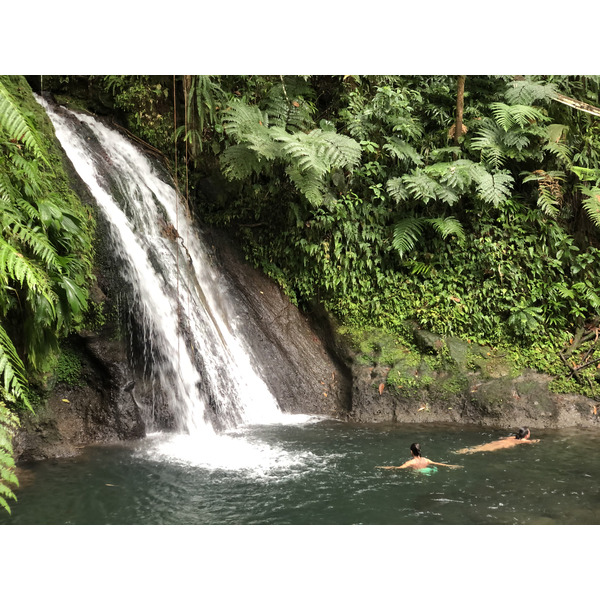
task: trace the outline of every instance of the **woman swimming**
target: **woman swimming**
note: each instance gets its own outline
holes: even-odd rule
[[[469,454],[477,452],[494,451],[499,449],[510,448],[525,443],[539,443],[539,439],[531,440],[530,437],[531,433],[528,427],[521,427],[518,433],[517,433],[512,436],[470,448],[464,448],[455,452],[457,454]]]
[[[421,456],[420,444],[416,443],[413,443],[410,448],[412,458],[400,466],[379,466],[375,468],[388,469],[403,469],[407,468],[420,469],[424,469],[435,465],[438,466],[443,466],[451,468],[462,468],[462,465],[452,465],[443,463],[435,462]]]

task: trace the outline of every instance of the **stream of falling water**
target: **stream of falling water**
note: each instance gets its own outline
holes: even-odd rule
[[[57,137],[82,180],[86,183],[109,226],[110,242],[122,268],[122,276],[131,285],[133,311],[143,333],[143,343],[153,382],[169,397],[178,433],[170,436],[153,431],[154,442],[145,451],[197,464],[236,468],[268,465],[297,460],[272,447],[251,445],[239,432],[251,424],[305,422],[315,418],[304,415],[286,415],[280,410],[276,400],[258,374],[237,328],[235,309],[211,264],[197,230],[188,215],[181,197],[146,155],[121,134],[91,116],[56,106],[38,97],[54,125]]]

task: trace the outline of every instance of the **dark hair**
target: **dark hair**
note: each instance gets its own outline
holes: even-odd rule
[[[415,455],[419,457],[421,456],[421,452],[420,445],[419,443],[413,443],[410,448],[411,452]]]
[[[522,439],[530,432],[529,428],[525,427],[521,427],[518,433],[515,434],[515,438],[518,439]]]

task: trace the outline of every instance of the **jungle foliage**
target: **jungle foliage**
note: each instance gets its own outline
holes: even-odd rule
[[[0,76],[0,504],[9,510],[5,498],[15,498],[7,484],[16,484],[10,434],[17,422],[15,411],[31,408],[29,384],[40,381],[56,362],[59,355],[59,341],[81,321],[87,307],[88,287],[92,277],[92,217],[71,190],[54,146],[55,142],[51,127],[42,108],[36,103],[24,78]]]
[[[585,384],[585,394],[594,395],[595,376],[582,377],[581,366],[592,365],[598,331],[600,191],[598,116],[559,103],[561,94],[598,107],[600,77],[465,77],[460,129],[456,136],[457,78],[448,76],[274,77],[214,77],[209,79],[218,91],[209,117],[197,133],[205,142],[205,156],[216,156],[223,174],[238,185],[226,199],[196,202],[196,210],[204,220],[230,229],[243,243],[249,259],[280,283],[290,298],[305,309],[318,299],[346,325],[366,328],[374,325],[403,337],[408,321],[440,334],[455,335],[484,344],[522,349],[523,365],[557,374],[557,382]],[[577,347],[580,339],[588,339],[588,346]]]
[[[526,366],[555,375],[556,389],[571,389],[595,396],[596,350],[600,304],[600,167],[599,107],[600,78],[571,76],[185,76],[45,76],[43,86],[63,100],[112,117],[166,156],[196,215],[204,222],[228,229],[242,243],[248,259],[278,282],[290,299],[305,310],[318,300],[348,328],[358,331],[377,328],[408,343],[412,326],[507,350]],[[27,403],[27,381],[50,366],[56,341],[80,320],[87,303],[86,283],[91,277],[91,220],[70,192],[50,151],[52,136],[48,131],[21,78],[0,78],[0,193],[2,233],[0,253],[0,387],[4,404],[0,406],[0,420],[7,432],[16,402]],[[11,464],[0,438],[0,479],[7,479]],[[225,193],[205,194],[205,181],[218,181]]]

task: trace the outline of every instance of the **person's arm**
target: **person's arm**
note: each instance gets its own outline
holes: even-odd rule
[[[411,466],[413,462],[413,460],[412,459],[399,466],[379,466],[375,468],[388,469],[403,469]]]
[[[431,461],[429,461],[429,464],[433,465],[449,467],[450,468],[465,468],[461,465],[454,465],[442,463]]]

